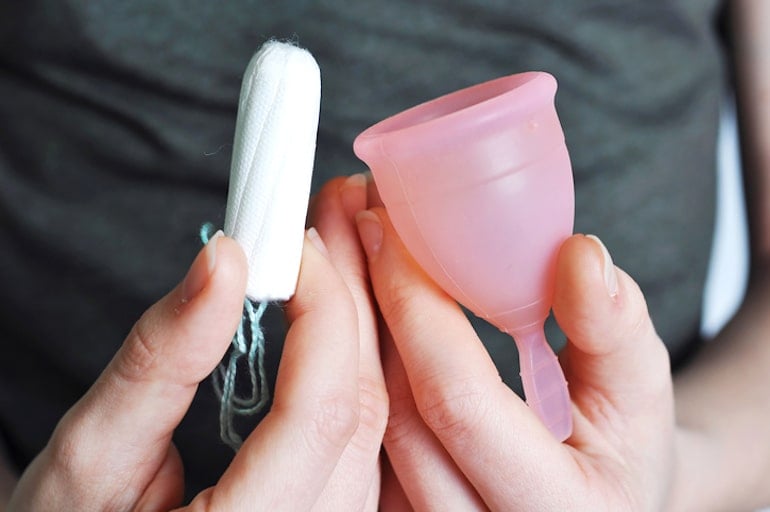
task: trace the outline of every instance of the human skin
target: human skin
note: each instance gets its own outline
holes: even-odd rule
[[[666,348],[654,332],[641,292],[630,277],[616,269],[598,241],[578,234],[564,243],[558,258],[554,313],[570,341],[562,357],[573,401],[574,431],[566,443],[558,443],[517,395],[502,382],[494,365],[459,306],[423,273],[406,251],[381,207],[358,214],[359,233],[367,253],[374,294],[388,329],[383,335],[383,360],[391,407],[384,445],[394,474],[384,476],[383,498],[402,492],[416,510],[461,510],[478,509],[540,511],[565,510],[662,510],[668,497],[667,487],[675,468],[673,395]]]
[[[365,180],[336,180],[326,187],[313,218],[320,228],[308,231],[296,296],[285,306],[290,325],[281,362],[272,410],[248,437],[217,485],[200,493],[185,510],[377,510],[380,483],[378,459],[388,406],[379,359],[375,318],[366,283],[364,263],[353,222],[353,213],[366,204]],[[183,489],[182,465],[170,436],[187,409],[199,383],[212,371],[226,350],[240,317],[246,277],[246,260],[235,240],[216,236],[197,257],[183,283],[143,315],[112,362],[88,392],[62,419],[48,444],[21,477],[9,504],[9,510],[168,510],[181,504]],[[329,235],[325,245],[318,233]]]
[[[655,391],[655,386],[670,387],[670,382],[645,386],[645,381],[634,381],[642,395],[662,392],[663,407],[652,414],[658,417],[656,429],[624,442],[617,429],[629,420],[618,416],[618,399],[604,399],[606,393],[617,393],[611,381],[584,386],[584,390],[603,394],[576,399],[576,436],[558,449],[549,448],[541,452],[527,444],[522,453],[508,451],[501,474],[496,466],[489,466],[488,475],[507,489],[511,482],[503,479],[518,467],[524,478],[548,476],[548,484],[519,490],[510,503],[504,500],[511,496],[488,496],[491,486],[477,478],[472,482],[459,467],[469,462],[451,453],[425,421],[414,395],[425,410],[425,396],[436,402],[426,390],[413,393],[408,373],[416,348],[399,349],[400,345],[421,339],[417,335],[447,321],[469,337],[458,345],[478,344],[436,289],[419,278],[408,286],[418,296],[409,300],[442,308],[422,317],[433,323],[421,327],[415,322],[407,336],[394,343],[385,331],[383,356],[392,400],[391,421],[385,443],[391,458],[383,478],[383,504],[404,506],[408,498],[416,508],[425,508],[443,497],[457,499],[451,503],[483,507],[500,499],[509,510],[519,506],[525,511],[592,497],[580,489],[620,486],[626,496],[610,495],[601,503],[652,510],[749,510],[770,503],[770,445],[766,425],[770,424],[770,394],[765,393],[770,366],[770,324],[766,310],[770,300],[770,280],[767,269],[770,252],[770,150],[766,134],[770,132],[770,102],[768,96],[770,43],[765,29],[770,19],[769,4],[764,0],[732,0],[733,28],[744,156],[747,172],[752,240],[751,285],[744,304],[730,324],[688,369],[676,378],[674,385],[674,417],[668,417],[669,391]],[[566,266],[569,275],[580,276],[584,271],[598,279],[596,269],[605,265],[592,241],[576,238],[563,256],[579,260]],[[510,396],[501,401],[521,422],[504,426],[520,437],[534,431],[536,440],[547,442]],[[582,346],[574,339],[564,357],[569,379],[582,378],[576,360],[590,361],[581,347],[592,347],[590,339]],[[617,449],[611,443],[634,445],[634,438],[654,460],[630,464],[639,454]],[[622,346],[639,344],[657,352],[658,341],[648,331],[641,340],[634,336],[621,340]],[[558,476],[580,476],[570,496],[559,495]],[[603,443],[616,457],[606,457],[591,442],[574,444],[592,431],[594,441]],[[451,387],[441,393],[431,417],[441,419],[440,407],[453,407],[446,394]],[[391,259],[396,276],[413,270],[411,262]],[[572,306],[559,306],[562,321],[569,323]],[[428,468],[436,478],[420,479],[418,470]],[[336,229],[330,222],[322,236],[327,240]],[[490,371],[482,355],[476,354],[480,368]],[[372,280],[382,281],[382,269],[372,271]],[[494,387],[493,378],[485,374],[479,381]],[[567,462],[550,472],[548,461]],[[340,485],[345,479],[339,472],[335,482],[330,488]],[[594,320],[583,327],[593,329],[601,323]],[[657,354],[654,367],[666,366]],[[497,439],[490,437],[485,442],[494,447]],[[599,332],[602,343],[609,339]],[[599,364],[592,367],[603,375]],[[498,451],[509,445],[498,444]],[[522,463],[535,460],[530,467]],[[602,478],[586,480],[589,475]],[[592,498],[605,497],[602,492]]]
[[[493,364],[458,306],[419,269],[399,241],[383,209],[376,208],[358,215],[361,237],[368,254],[373,289],[387,327],[382,333],[383,361],[391,406],[384,444],[390,464],[383,478],[383,502],[408,501],[415,510],[496,510],[549,511],[554,510],[631,511],[752,510],[768,504],[768,442],[763,426],[770,422],[767,392],[761,384],[767,377],[767,306],[770,295],[749,295],[747,305],[719,343],[737,343],[738,356],[716,348],[679,380],[675,397],[665,347],[656,334],[639,289],[628,275],[615,268],[595,239],[576,234],[563,245],[559,255],[554,307],[555,317],[570,340],[561,357],[572,395],[575,424],[572,436],[563,445],[555,441],[516,395],[502,383]]]
[[[425,278],[400,245],[383,211],[376,209],[357,218],[362,239],[368,247],[370,273],[378,303],[389,328],[383,333],[383,356],[391,402],[390,420],[384,443],[390,461],[383,479],[383,499],[411,503],[415,509],[433,509],[444,503],[458,503],[457,509],[550,510],[750,511],[770,504],[770,395],[767,391],[770,357],[770,115],[770,3],[762,0],[735,0],[729,5],[752,242],[750,285],[742,306],[728,325],[676,379],[672,379],[641,297],[629,277],[616,269],[620,289],[611,309],[597,287],[606,261],[590,239],[575,236],[561,250],[554,308],[555,316],[570,339],[562,358],[575,406],[575,432],[561,448],[555,448],[499,382],[480,345],[448,298]],[[649,416],[640,422],[635,415],[647,409]],[[419,478],[428,472],[438,478]],[[431,344],[442,347],[434,354]]]

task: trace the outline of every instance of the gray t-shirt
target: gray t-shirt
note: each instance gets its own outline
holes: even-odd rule
[[[252,53],[269,37],[290,39],[311,50],[322,67],[323,95],[314,187],[333,176],[364,170],[351,151],[352,138],[368,125],[419,102],[491,78],[527,70],[547,70],[558,78],[557,104],[573,162],[576,185],[576,230],[602,236],[616,261],[643,286],[656,327],[678,361],[697,337],[702,290],[711,240],[714,199],[714,146],[724,67],[716,28],[717,0],[572,0],[342,1],[206,2],[137,0],[130,2],[41,0],[37,2],[5,2],[0,5],[0,327],[0,433],[21,468],[41,449],[59,418],[95,379],[140,314],[179,280],[198,249],[197,229],[204,221],[223,222],[231,146],[241,74]],[[189,493],[214,483],[231,454],[217,437],[217,403],[209,385],[203,384],[175,439],[186,466]],[[478,327],[508,383],[517,387],[517,360],[511,340],[479,322]],[[280,312],[271,312],[268,333],[272,372],[280,354]],[[548,336],[559,339],[552,326]]]

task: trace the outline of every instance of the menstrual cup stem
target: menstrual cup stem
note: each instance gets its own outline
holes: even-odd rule
[[[560,441],[567,439],[572,433],[572,418],[571,403],[564,374],[556,356],[546,341],[542,324],[537,324],[525,330],[512,332],[519,351],[521,376],[527,404],[543,422],[556,438]]]

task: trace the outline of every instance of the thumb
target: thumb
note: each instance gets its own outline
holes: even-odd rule
[[[58,426],[46,451],[53,457],[57,483],[64,484],[75,494],[91,494],[85,502],[93,504],[109,499],[132,504],[166,460],[173,431],[186,413],[199,383],[213,370],[225,351],[240,319],[245,289],[247,266],[244,254],[236,242],[217,233],[198,255],[182,283],[147,311],[135,325],[117,354],[85,396],[67,413]]]
[[[645,300],[639,287],[626,273],[614,266],[609,253],[600,240],[592,235],[575,235],[562,244],[558,259],[553,309],[557,321],[569,340],[564,359],[571,393],[578,404],[590,393],[599,393],[603,403],[610,403],[623,417],[632,417],[651,411],[661,411],[661,404],[672,404],[670,370],[667,350],[656,333],[648,313]]]

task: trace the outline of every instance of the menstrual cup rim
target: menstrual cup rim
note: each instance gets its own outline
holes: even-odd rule
[[[556,80],[550,73],[542,71],[530,71],[504,76],[454,91],[419,104],[388,117],[371,126],[359,134],[354,142],[354,151],[361,158],[360,146],[376,138],[394,136],[413,131],[434,130],[440,124],[446,127],[459,126],[464,118],[486,114],[493,119],[507,112],[528,108],[532,102],[511,102],[509,97],[521,95],[534,88],[540,95],[552,99],[556,91]],[[464,106],[434,115],[419,118],[420,112],[433,110],[437,106],[450,105],[459,99],[472,94],[481,100],[469,102],[464,101]],[[509,82],[514,84],[495,94],[483,94],[484,90],[499,90],[500,86]],[[418,118],[415,122],[404,122],[413,116]]]

